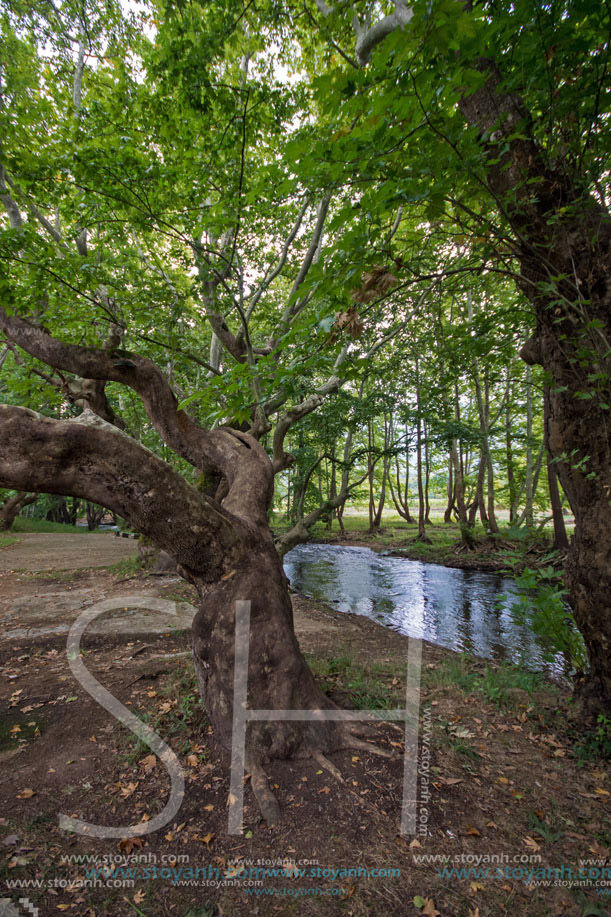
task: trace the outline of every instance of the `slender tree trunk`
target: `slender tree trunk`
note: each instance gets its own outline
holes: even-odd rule
[[[370,470],[368,476],[368,518],[369,522],[368,527],[368,531],[371,532],[373,528],[373,473],[374,473],[371,461],[372,452],[371,431],[371,422],[369,419],[367,426],[367,456]]]
[[[423,479],[423,460],[421,408],[419,378],[418,362],[416,359],[416,375],[417,379],[416,388],[417,410],[416,437],[417,453],[417,477],[418,499],[418,529],[417,540],[427,543],[431,543],[426,533],[426,514],[425,499]]]
[[[449,524],[452,520],[452,515],[455,503],[455,495],[453,469],[453,465],[451,451],[448,456],[448,473],[447,496],[448,501],[444,515],[444,523]]]
[[[526,435],[526,446],[525,499],[524,521],[528,528],[532,528],[534,522],[533,507],[533,451],[532,447],[533,425],[532,388],[532,369],[528,365],[526,377],[526,414],[527,418]]]
[[[398,514],[409,524],[415,524],[409,508],[409,470],[410,446],[409,429],[407,424],[405,424],[405,463],[404,486],[402,491],[402,475],[400,467],[399,456],[395,455],[395,469],[396,491],[393,482],[393,475],[389,472],[388,478],[392,499]]]
[[[424,436],[425,480],[425,522],[430,525],[430,507],[429,494],[430,472],[430,447],[429,436],[426,421],[423,425],[424,429]]]
[[[514,468],[512,439],[513,433],[512,427],[511,412],[512,398],[513,392],[509,388],[505,409],[505,434],[506,456],[509,503],[509,522],[513,524],[515,517],[514,503],[516,496],[516,492]]]
[[[328,498],[329,502],[334,501],[337,496],[337,483],[336,460],[336,443],[334,438],[333,441],[331,455],[331,465]],[[331,531],[333,526],[333,519],[334,511],[331,511],[327,525],[328,530]]]
[[[476,487],[476,497],[469,518],[470,525],[473,526],[475,522],[475,514],[479,508],[481,522],[487,532],[489,524],[484,497],[484,486],[486,470],[486,458],[483,450],[481,451]]]
[[[346,535],[345,527],[343,521],[343,517],[345,506],[344,502],[336,508],[336,515],[340,531],[341,536],[343,539]]]
[[[88,501],[86,502],[86,510],[87,526],[89,531],[92,531],[96,529],[100,523],[106,511],[104,507],[97,506]]]
[[[487,480],[487,502],[488,508],[487,513],[484,507],[483,477],[478,476],[478,487],[477,496],[481,520],[486,529],[492,533],[498,533],[499,529],[496,520],[494,508],[494,487],[493,466],[490,448],[489,429],[489,390],[487,378],[484,382],[484,393],[482,393],[482,385],[477,357],[473,356],[473,375],[480,426],[481,444],[481,459]],[[470,324],[473,318],[473,309],[472,298],[469,291],[468,298],[468,315]]]
[[[494,534],[499,534],[499,529],[496,518],[495,505],[494,470],[489,431],[490,418],[489,403],[489,387],[488,380],[486,377],[485,384],[485,404],[486,426],[487,441],[486,446],[487,472],[487,496],[489,525],[490,531]]]
[[[556,467],[548,447],[548,428],[550,408],[549,403],[549,391],[547,385],[544,389],[543,401],[544,405],[544,440],[546,447],[546,458],[548,482],[554,534],[553,546],[555,550],[563,550],[569,548],[569,542],[565,525]]]

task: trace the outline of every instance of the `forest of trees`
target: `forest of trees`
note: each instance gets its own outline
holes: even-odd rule
[[[379,527],[384,507],[418,523],[418,537],[426,539],[433,496],[470,546],[476,519],[494,536],[501,525],[532,528],[555,521],[555,547],[565,547],[563,508],[576,524],[565,570],[571,605],[589,651],[590,672],[582,693],[590,709],[608,711],[611,700],[611,457],[610,453],[611,219],[609,212],[609,9],[578,0],[458,2],[454,0],[392,4],[261,3],[151,3],[139,10],[85,0],[51,4],[8,1],[3,8],[0,71],[0,316],[1,344],[0,485],[10,490],[75,496],[109,508],[170,553],[200,594],[201,609],[194,623],[194,657],[205,707],[221,741],[230,738],[234,601],[252,599],[251,692],[254,707],[328,707],[297,646],[280,554],[355,500],[370,506],[371,529]],[[328,751],[357,740],[340,723],[294,723],[254,726],[249,737],[250,771],[257,773],[263,758]],[[292,521],[275,545],[269,515],[272,508]],[[270,807],[261,778],[260,801]]]

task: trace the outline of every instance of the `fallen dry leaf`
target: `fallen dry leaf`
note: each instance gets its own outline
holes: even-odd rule
[[[119,850],[128,854],[136,847],[142,847],[144,843],[143,839],[139,837],[129,837],[121,839],[118,843],[117,846]]]
[[[532,837],[528,836],[524,838],[524,843],[530,850],[537,851],[541,849],[540,845]]]
[[[426,917],[441,917],[440,912],[436,908],[433,899],[427,898],[426,897],[424,907],[420,913]]]
[[[156,766],[157,760],[155,755],[152,754],[145,757],[139,761],[139,766],[143,769],[146,774],[148,774],[152,772]]]

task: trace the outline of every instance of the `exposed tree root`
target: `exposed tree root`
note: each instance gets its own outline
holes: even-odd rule
[[[313,752],[313,758],[318,762],[321,767],[329,772],[340,782],[344,782],[343,776],[340,770],[320,751]]]
[[[274,795],[269,787],[268,780],[264,770],[261,766],[250,761],[248,764],[248,769],[251,774],[251,787],[262,816],[268,825],[272,825],[277,824],[280,819],[280,807]]]
[[[394,730],[404,736],[405,732],[405,727],[401,727],[391,721],[380,720],[377,726],[370,726],[360,722],[348,722],[343,725],[344,731],[351,735],[365,737],[375,737],[379,734],[378,729],[379,725],[384,725]]]
[[[267,776],[258,756],[251,750],[246,757],[245,766],[251,777],[251,787],[262,817],[268,825],[276,825],[281,819],[281,811],[277,799],[270,789]],[[396,753],[360,738],[355,733],[363,731],[363,724],[347,722],[341,725],[339,733],[336,737],[337,744],[333,743],[333,750],[352,749],[390,759],[395,758]],[[317,762],[320,767],[328,772],[341,783],[345,783],[344,777],[340,769],[330,760],[320,748],[313,749],[304,747],[298,757],[310,758]],[[370,736],[375,731],[370,727],[365,728]],[[360,803],[364,802],[360,798],[356,797]]]
[[[345,743],[343,747],[356,749],[387,758],[394,758],[394,753],[353,736],[349,734],[346,738]]]
[[[351,736],[374,737],[378,734],[377,729],[373,726],[369,726],[362,722],[347,722],[343,724],[344,732],[348,733]]]

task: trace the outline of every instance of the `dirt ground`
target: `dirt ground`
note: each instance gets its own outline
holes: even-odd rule
[[[246,775],[243,834],[228,834],[230,755],[218,746],[199,704],[189,654],[188,615],[178,623],[169,614],[166,629],[150,629],[156,614],[141,607],[130,621],[129,602],[140,595],[185,606],[194,596],[178,578],[120,577],[97,567],[97,548],[87,552],[88,570],[69,577],[5,573],[0,577],[3,630],[0,645],[0,877],[0,915],[71,913],[91,917],[123,915],[209,917],[216,915],[413,915],[469,917],[607,914],[611,881],[599,873],[609,861],[611,780],[601,759],[577,754],[576,712],[563,689],[542,680],[532,689],[512,686],[499,701],[487,664],[473,657],[463,663],[470,682],[456,683],[455,654],[424,644],[419,709],[419,783],[416,834],[401,834],[405,735],[387,725],[376,728],[375,743],[389,758],[350,748],[332,756],[341,781],[312,759],[272,764],[269,781],[282,809],[281,824],[271,827],[261,820]],[[362,672],[374,673],[378,687],[391,706],[404,707],[408,639],[362,617],[346,615],[295,597],[295,622],[300,643],[331,694],[346,705],[362,706]],[[171,784],[163,762],[97,703],[73,677],[66,653],[66,631],[81,610],[109,597],[119,606],[107,616],[125,623],[83,637],[81,661],[108,691],[150,724],[175,752],[184,770],[186,789],[181,809],[160,831],[129,838],[124,826],[145,823],[165,808]],[[58,825],[59,813],[117,829],[117,837],[100,839],[68,832]],[[36,551],[32,546],[27,569],[36,570]],[[593,875],[577,874],[585,859]]]
[[[116,537],[111,532],[104,534],[64,534],[22,533],[16,534],[17,542],[0,549],[0,571],[16,571],[23,570],[29,572],[75,570],[91,567],[95,568],[108,567],[137,553],[137,540],[129,538]]]

